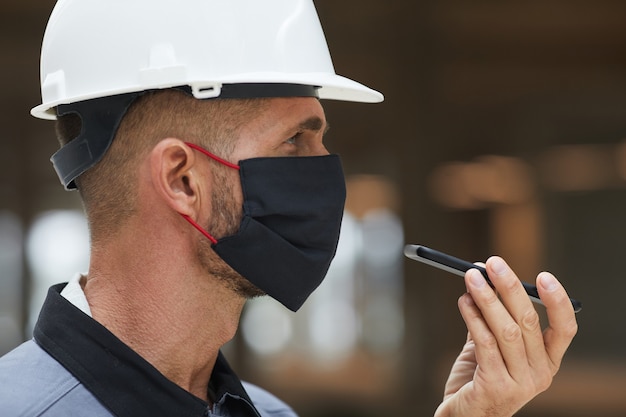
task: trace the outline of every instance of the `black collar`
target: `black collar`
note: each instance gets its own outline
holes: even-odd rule
[[[117,417],[192,416],[207,416],[208,404],[172,382],[100,324],[80,311],[60,294],[65,284],[60,284],[50,288],[45,302],[34,330],[34,337],[37,343],[69,371],[108,409]],[[215,396],[218,406],[228,408],[233,415],[259,417],[241,383],[220,353],[212,374],[210,385],[215,388]]]

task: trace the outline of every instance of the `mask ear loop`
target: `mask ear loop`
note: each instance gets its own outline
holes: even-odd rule
[[[213,154],[201,147],[195,144],[189,142],[185,142],[186,145],[200,152],[214,160],[224,165],[237,170],[241,170],[239,166],[223,159]],[[186,214],[178,213],[184,218],[194,227],[203,234],[206,238],[210,240],[213,245],[217,244],[218,242],[215,238],[196,222],[187,215]]]
[[[237,170],[241,170],[240,169],[239,165],[234,164],[219,157],[213,154],[201,147],[195,144],[189,142],[185,142],[186,145],[202,153],[207,156],[224,165]]]
[[[219,242],[203,228],[196,222],[187,215],[185,214],[179,213],[183,218],[187,220],[190,224],[203,234],[204,236],[210,240],[213,245],[217,244]]]

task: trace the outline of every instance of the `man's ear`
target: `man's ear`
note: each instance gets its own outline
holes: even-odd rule
[[[201,184],[203,177],[198,174],[198,160],[195,152],[181,140],[173,138],[166,138],[159,142],[152,150],[150,154],[150,173],[154,189],[169,206],[178,213],[187,215],[193,218],[197,218],[197,214],[200,210],[201,194],[207,191]]]

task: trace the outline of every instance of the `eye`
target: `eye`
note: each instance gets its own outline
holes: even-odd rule
[[[295,145],[297,140],[301,135],[301,133],[298,133],[293,136],[285,141],[285,143],[292,145]]]

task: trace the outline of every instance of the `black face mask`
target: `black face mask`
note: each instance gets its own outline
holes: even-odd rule
[[[304,157],[270,157],[241,160],[238,166],[223,160],[196,145],[187,143],[193,148],[229,167],[239,169],[244,199],[242,221],[236,234],[216,240],[205,230],[186,216],[183,216],[213,242],[213,249],[232,268],[259,288],[291,310],[297,311],[323,280],[336,251],[346,195],[344,177],[339,157],[335,155]]]

